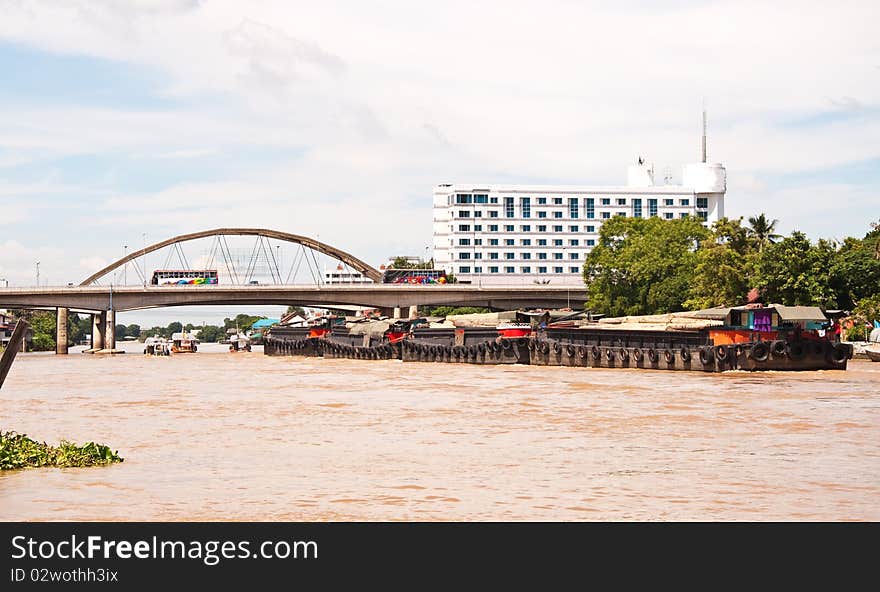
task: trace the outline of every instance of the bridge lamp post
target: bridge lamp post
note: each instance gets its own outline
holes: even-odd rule
[[[142,233],[142,237],[144,253],[142,256],[143,274],[143,285],[145,289],[147,285],[146,274],[146,233]]]
[[[36,264],[36,284],[39,289],[40,283],[40,269],[39,271],[40,262],[36,260],[35,266]]]
[[[123,285],[127,285],[127,262],[126,262],[123,267]],[[127,255],[127,250],[128,246],[126,243],[124,246],[124,255],[123,260]]]

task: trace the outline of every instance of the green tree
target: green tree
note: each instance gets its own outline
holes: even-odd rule
[[[761,291],[766,301],[787,305],[815,305],[833,307],[837,305],[832,284],[831,270],[836,254],[835,246],[828,241],[820,239],[814,246],[804,233],[796,231],[778,243],[768,245],[760,254],[756,264],[756,285]]]
[[[489,312],[489,308],[475,307],[464,307],[442,306],[438,306],[434,307],[424,307],[421,313],[425,316],[444,317],[453,315],[485,313]]]
[[[234,319],[226,318],[224,320],[224,331],[233,328],[237,328],[241,330],[249,329],[256,321],[267,318],[263,316],[255,316],[244,314],[238,314]]]
[[[139,338],[141,331],[141,327],[137,324],[131,324],[126,327],[125,334],[128,337],[132,337]]]
[[[205,325],[200,329],[199,336],[199,340],[205,342],[215,342],[219,341],[225,337],[226,333],[224,329],[218,326],[212,325]]]
[[[838,306],[850,310],[860,301],[880,293],[880,227],[873,223],[872,229],[862,240],[850,237],[845,239],[836,255],[831,273]]]
[[[393,259],[390,266],[395,269],[433,269],[433,259],[425,262],[417,263],[412,263],[408,261],[406,257],[400,256]]]
[[[741,224],[743,218],[732,220],[722,218],[713,224],[711,238],[702,242],[697,252],[694,275],[684,307],[688,309],[699,309],[720,306],[735,306],[743,303],[751,286],[755,256],[752,250],[747,230]]]
[[[285,314],[289,314],[293,313],[303,317],[304,319],[306,316],[306,312],[302,307],[290,305],[287,309]]]
[[[588,254],[584,267],[584,275],[588,292],[588,307],[593,311],[614,316],[647,314],[679,311],[687,297],[697,261],[696,249],[700,242],[708,238],[710,232],[695,218],[664,220],[656,217],[646,218],[613,217],[602,224],[597,246]]]
[[[20,316],[29,322],[32,332],[32,339],[31,346],[34,351],[50,351],[55,349],[56,345],[56,316],[54,312],[46,311],[30,311]]]
[[[183,325],[179,322],[176,321],[169,324],[165,329],[163,333],[164,336],[170,338],[174,333],[178,333],[183,331]]]
[[[783,237],[775,233],[776,225],[779,223],[777,219],[769,220],[763,212],[759,215],[748,219],[749,225],[748,234],[754,242],[756,248],[760,253],[769,245],[774,243]]]
[[[126,326],[122,324],[116,324],[115,327],[115,336],[116,340],[123,340],[126,335]]]

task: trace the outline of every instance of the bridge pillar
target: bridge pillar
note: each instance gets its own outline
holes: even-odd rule
[[[394,307],[393,310],[393,318],[396,319],[400,319],[401,317],[401,308],[399,307]]]
[[[416,305],[411,305],[409,308],[409,313],[408,317],[409,319],[413,319],[418,318],[418,306]]]
[[[111,351],[115,350],[115,311],[111,309],[104,313],[106,318],[104,334],[104,348]]]
[[[106,321],[104,312],[100,312],[92,315],[92,331],[91,350],[101,350],[104,346],[104,329]]]
[[[68,354],[68,309],[63,307],[58,307],[56,314],[56,354]]]

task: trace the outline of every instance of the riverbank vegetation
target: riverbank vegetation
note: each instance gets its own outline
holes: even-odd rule
[[[848,237],[842,241],[820,240],[814,242],[798,230],[785,237],[776,233],[777,222],[761,214],[748,220],[723,218],[707,229],[695,218],[675,219],[615,217],[603,223],[596,248],[586,258],[584,273],[589,299],[587,307],[595,312],[615,316],[662,313],[741,304],[747,301],[750,291],[756,290],[762,301],[791,305],[811,305],[863,312],[866,319],[875,318],[880,298],[880,224],[874,223],[863,238]]]
[[[116,451],[112,451],[108,446],[89,442],[81,446],[62,440],[58,446],[53,446],[43,442],[38,442],[22,434],[0,431],[0,470],[10,470],[23,468],[54,467],[62,468],[98,466],[120,462],[124,460]]]

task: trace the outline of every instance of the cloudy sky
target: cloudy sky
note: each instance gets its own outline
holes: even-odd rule
[[[880,45],[875,31],[880,12],[877,2],[617,1],[328,2],[192,0],[0,0],[0,275],[14,285],[33,284],[35,260],[51,284],[79,281],[147,233],[151,243],[178,233],[219,226],[263,226],[317,237],[377,265],[394,253],[421,254],[431,241],[431,187],[444,182],[591,184],[624,184],[626,167],[641,153],[653,160],[660,179],[668,167],[679,182],[681,164],[698,159],[701,100],[709,107],[709,160],[724,162],[728,172],[727,214],[738,217],[765,211],[786,232],[799,228],[815,238],[862,235],[880,215]]]

